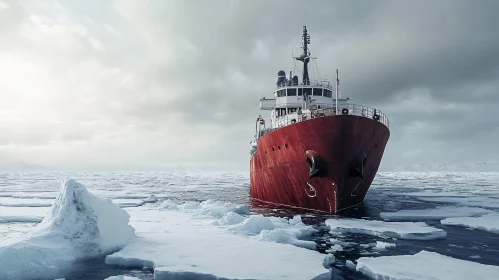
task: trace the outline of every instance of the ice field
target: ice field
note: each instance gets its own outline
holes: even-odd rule
[[[249,198],[249,174],[229,172],[208,173],[180,172],[120,172],[98,173],[28,172],[0,173],[0,279],[273,279],[494,279],[499,273],[499,173],[459,172],[398,172],[378,174],[364,204],[339,216],[295,212],[252,203]]]

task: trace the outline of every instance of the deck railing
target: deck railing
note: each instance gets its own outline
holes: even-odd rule
[[[289,80],[287,81],[276,84],[277,89],[281,88],[290,87],[323,87],[332,89],[333,85],[330,81],[326,80],[310,80],[309,84],[307,84],[307,85],[302,82],[301,82],[297,84],[293,84],[293,82]]]
[[[337,115],[352,115],[359,116],[371,119],[378,121],[383,124],[389,129],[389,120],[387,116],[382,112],[378,109],[373,108],[362,105],[352,104],[345,104],[338,107],[338,111],[336,115],[336,108],[331,108],[311,109],[311,111],[306,114],[298,114],[297,118],[285,118],[276,120],[275,123],[271,123],[270,127],[266,128],[260,136],[260,137],[271,132],[284,127],[290,125],[315,118],[325,117]],[[344,109],[348,110],[347,113]]]

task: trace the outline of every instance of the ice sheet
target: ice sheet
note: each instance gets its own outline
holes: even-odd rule
[[[48,207],[10,207],[0,206],[0,221],[23,222],[40,222],[46,214],[51,209]]]
[[[331,232],[368,234],[369,235],[385,237],[393,237],[403,239],[428,240],[438,239],[446,237],[446,232],[440,229],[430,226],[423,222],[389,222],[373,220],[353,219],[327,219],[325,223],[330,227]]]
[[[51,207],[54,200],[55,199],[26,199],[22,198],[4,197],[0,197],[0,206],[9,207]]]
[[[442,206],[444,207],[438,207],[431,209],[409,210],[402,210],[394,212],[381,212],[380,217],[386,220],[394,220],[398,221],[405,220],[439,220],[444,219],[450,217],[460,217],[481,215],[490,213],[494,213],[494,211],[489,210],[481,208],[473,207]]]
[[[495,279],[499,273],[499,267],[487,265],[456,259],[433,252],[422,251],[414,255],[391,256],[373,257],[363,257],[358,259],[356,269],[362,273],[373,279],[406,280],[471,280],[486,280]]]
[[[478,196],[474,197],[447,197],[449,198],[443,197],[418,197],[418,199],[429,202],[453,203],[463,205],[463,206],[480,207],[495,209],[499,209],[499,198],[486,197],[482,196]]]
[[[478,217],[462,217],[448,218],[441,221],[441,223],[445,225],[464,226],[470,228],[482,230],[487,231],[494,233],[499,233],[499,216],[498,212],[493,214],[489,214]]]
[[[113,252],[121,248],[129,241],[133,234],[133,229],[128,225],[129,215],[123,210],[108,200],[98,198],[89,193],[84,186],[72,180],[65,180],[62,185],[60,193],[42,222],[26,234],[0,243],[0,279],[37,279],[56,278],[62,276],[65,271],[70,268],[72,262],[79,259],[96,257]]]
[[[251,233],[237,231],[221,224],[219,221],[228,214],[227,209],[237,209],[229,204],[219,205],[215,208],[213,202],[204,202],[205,208],[199,203],[188,203],[177,206],[177,210],[164,210],[148,209],[129,208],[132,226],[136,229],[137,238],[120,251],[106,257],[106,263],[132,267],[155,267],[155,280],[168,279],[189,275],[194,279],[201,277],[208,279],[216,279],[222,277],[240,279],[310,279],[324,272],[322,264],[324,256],[316,251],[303,249],[292,245],[258,240],[261,236],[256,233],[256,228],[269,230],[270,226],[256,226],[256,220],[252,220],[246,228],[254,229]],[[298,224],[297,228],[301,227],[299,219],[293,219],[288,224],[289,228],[294,223]],[[238,212],[245,212],[244,208],[240,208]],[[258,222],[266,223],[258,217]],[[170,202],[167,209],[172,209]]]
[[[112,276],[105,279],[103,280],[139,280],[141,279],[136,277],[123,275],[119,275],[117,276]]]
[[[113,199],[112,202],[121,207],[137,207],[143,205],[145,202],[143,200],[135,199]]]

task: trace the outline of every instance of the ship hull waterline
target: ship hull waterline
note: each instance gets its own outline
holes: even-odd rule
[[[257,153],[250,159],[250,196],[255,200],[290,208],[334,214],[362,203],[378,170],[390,134],[389,130],[385,125],[378,121],[364,117],[352,115],[336,115],[310,119],[278,129],[263,136],[258,141]],[[321,174],[311,175],[311,162],[307,160],[311,153],[318,155],[321,162],[319,167]]]

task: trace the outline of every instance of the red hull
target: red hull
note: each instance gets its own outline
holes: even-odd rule
[[[350,115],[339,115],[311,119],[281,128],[259,138],[257,151],[250,161],[250,193],[252,198],[266,202],[308,210],[312,210],[334,214],[340,211],[359,204],[363,201],[379,167],[390,133],[388,128],[380,122],[365,117]],[[320,177],[309,178],[309,166],[304,153],[308,150],[312,150],[318,153],[323,160],[325,173]],[[367,158],[363,172],[363,179],[350,174],[361,153],[366,153]]]

